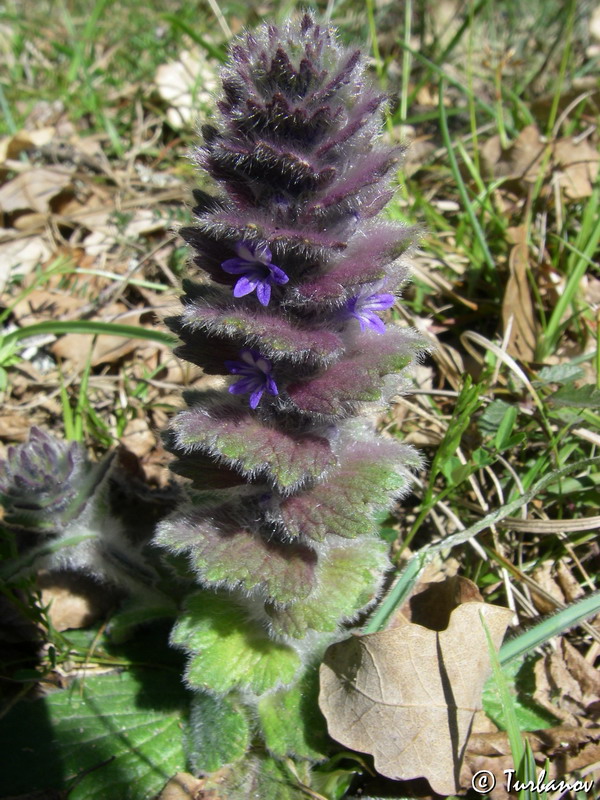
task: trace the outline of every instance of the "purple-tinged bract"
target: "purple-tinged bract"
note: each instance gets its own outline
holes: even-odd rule
[[[381,113],[387,98],[365,77],[365,61],[358,50],[339,45],[333,30],[307,14],[280,27],[268,24],[235,40],[221,74],[222,88],[214,120],[202,129],[204,142],[195,153],[197,165],[213,179],[213,193],[196,191],[195,223],[180,231],[193,250],[198,279],[185,281],[182,313],[166,321],[183,341],[176,353],[224,380],[224,388],[193,393],[172,424],[166,443],[178,458],[173,468],[193,481],[189,505],[160,525],[157,542],[176,553],[186,553],[203,589],[230,599],[280,647],[319,633],[331,636],[377,598],[388,563],[385,543],[378,537],[377,515],[406,491],[419,460],[411,448],[377,435],[362,415],[394,394],[423,345],[415,332],[391,323],[387,313],[409,273],[405,257],[413,231],[377,216],[393,194],[392,182],[402,149],[383,144]],[[195,653],[191,610],[172,638]]]

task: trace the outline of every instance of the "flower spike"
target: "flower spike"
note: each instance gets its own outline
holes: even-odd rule
[[[176,554],[186,554],[199,584],[198,602],[177,625],[172,640],[191,653],[187,676],[189,684],[222,694],[226,659],[219,661],[202,642],[201,630],[217,630],[219,609],[254,626],[234,659],[247,670],[234,686],[258,695],[294,681],[286,671],[294,653],[302,663],[314,662],[324,641],[336,635],[377,600],[389,563],[387,546],[379,536],[378,515],[409,489],[411,472],[421,462],[411,447],[378,436],[362,413],[390,398],[424,346],[417,332],[384,323],[381,317],[407,279],[406,251],[412,240],[412,229],[377,217],[393,194],[392,183],[402,151],[383,142],[381,113],[386,97],[369,81],[361,52],[339,44],[333,28],[307,13],[282,25],[267,24],[236,39],[221,73],[222,89],[212,121],[202,128],[203,141],[196,150],[196,163],[213,180],[214,195],[200,194],[193,225],[180,231],[192,248],[202,279],[185,281],[181,314],[166,321],[183,342],[176,352],[211,375],[235,376],[227,386],[188,394],[188,407],[174,418],[166,443],[177,458],[173,469],[191,480],[190,501],[159,526],[156,542]]]

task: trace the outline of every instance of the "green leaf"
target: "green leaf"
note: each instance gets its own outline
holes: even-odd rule
[[[0,746],[5,756],[3,770],[3,790],[8,794],[19,794],[39,789],[70,788],[68,800],[105,800],[112,797],[121,800],[151,800],[173,774],[185,768],[181,729],[183,711],[188,701],[177,674],[161,670],[144,669],[75,681],[69,688],[32,702],[21,701],[2,720],[0,727]]]
[[[511,437],[511,434],[517,419],[518,413],[518,409],[514,406],[509,406],[505,411],[495,436],[494,439],[494,445],[498,451],[501,451],[509,446],[509,441]]]
[[[482,387],[478,384],[473,385],[471,377],[467,375],[456,404],[455,410],[451,421],[443,438],[438,447],[431,466],[429,482],[429,488],[433,486],[435,479],[442,469],[444,463],[455,454],[464,433],[472,422],[472,417],[481,404]]]
[[[557,720],[545,710],[537,705],[524,689],[523,683],[528,683],[532,692],[534,688],[533,681],[528,680],[532,662],[523,662],[523,660],[515,660],[501,668],[507,683],[510,687],[514,687],[513,700],[514,709],[520,730],[531,731],[545,729],[557,724]],[[482,699],[484,712],[496,725],[502,729],[504,719],[502,702],[496,681],[491,675],[484,687]]]
[[[250,725],[247,715],[239,704],[231,697],[220,698],[204,693],[196,693],[191,705],[190,722],[188,738],[188,757],[194,772],[215,772],[225,765],[233,763],[244,756],[250,744]]]
[[[513,659],[531,652],[542,644],[572,628],[600,612],[600,592],[594,592],[571,604],[550,616],[543,619],[520,634],[506,641],[500,649],[500,660],[503,666]],[[600,459],[596,458],[589,461],[596,462]]]
[[[307,795],[298,784],[309,785],[310,779],[310,770],[308,764],[294,764],[290,767],[274,759],[264,755],[252,755],[213,776],[207,776],[203,788],[205,795],[213,800],[307,800]]]
[[[514,407],[510,404],[498,398],[490,403],[480,415],[477,422],[479,429],[482,433],[491,434],[495,434],[509,409]]]
[[[567,384],[584,377],[585,373],[581,368],[573,364],[567,363],[544,367],[539,371],[537,380],[533,382],[536,385],[546,385],[552,383],[563,384]]]
[[[193,407],[178,414],[172,424],[176,453],[182,452],[188,457],[196,452],[207,453],[216,460],[249,477],[263,476],[283,491],[292,490],[309,479],[320,479],[328,468],[335,464],[336,459],[329,442],[325,437],[310,433],[291,433],[286,429],[264,422],[246,406],[234,401],[224,401],[220,395],[206,392],[203,400],[199,394]]]
[[[317,668],[310,668],[298,683],[290,689],[281,690],[275,693],[264,696],[258,703],[258,712],[266,746],[272,754],[281,757],[292,756],[314,760],[321,760],[326,756],[328,740],[325,720],[318,706],[319,677]]]
[[[587,384],[578,388],[570,384],[560,388],[547,399],[548,404],[554,407],[592,408],[596,409],[600,408],[600,390],[592,384]]]
[[[186,610],[177,623],[172,633],[171,642],[193,653],[186,672],[186,679],[195,688],[218,693],[226,693],[237,688],[247,689],[259,695],[266,691],[292,682],[301,664],[298,654],[290,647],[271,640],[261,626],[247,618],[241,608],[230,597],[205,591],[189,597]]]
[[[362,442],[353,441],[341,451],[339,457],[340,464],[324,481],[281,502],[280,507],[281,518],[290,537],[307,537],[315,541],[324,541],[331,533],[348,539],[375,533],[377,526],[375,519],[375,511],[388,508],[391,504],[390,498],[403,495],[410,483],[409,467],[418,467],[419,458],[412,449],[392,441]]]
[[[156,542],[176,551],[188,551],[193,568],[197,573],[203,585],[241,589],[245,592],[259,593],[277,602],[285,603],[309,594],[314,582],[314,569],[318,558],[314,550],[298,542],[289,542],[282,543],[243,527],[237,520],[249,515],[243,508],[231,505],[213,509],[208,519],[205,511],[186,511],[170,518],[159,525]]]
[[[301,638],[311,629],[324,632],[334,632],[342,622],[352,619],[358,612],[375,599],[382,577],[389,565],[387,544],[380,539],[363,537],[357,544],[333,548],[322,557],[318,575],[318,587],[306,598],[284,608],[267,607],[275,633]]]
[[[499,702],[502,714],[502,728],[506,731],[512,756],[516,769],[520,771],[524,752],[524,742],[519,725],[509,683],[502,670],[497,650],[493,642],[488,628],[480,611],[480,616],[485,630],[492,670],[492,677],[498,690]]]

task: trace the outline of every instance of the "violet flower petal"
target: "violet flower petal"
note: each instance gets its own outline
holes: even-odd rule
[[[266,280],[262,280],[256,287],[256,291],[257,297],[259,301],[263,306],[267,306],[270,300],[271,294],[271,284]]]
[[[234,297],[242,297],[254,291],[257,287],[257,285],[261,285],[258,279],[253,277],[249,278],[243,275],[236,283],[233,292]]]
[[[250,396],[249,402],[250,408],[255,409],[258,405],[261,399],[264,392],[264,386],[261,386],[253,392]]]
[[[386,310],[394,304],[395,299],[394,295],[387,293],[383,294],[375,294],[366,299],[361,305],[361,309],[378,310]]]
[[[253,262],[248,262],[239,258],[233,258],[222,262],[221,267],[224,271],[230,274],[240,274],[248,271]]]
[[[242,241],[235,245],[235,250],[238,255],[237,258],[227,259],[221,263],[222,269],[229,274],[241,275],[233,290],[234,297],[241,297],[256,291],[258,300],[263,306],[267,306],[271,297],[271,288],[273,284],[282,285],[289,281],[289,276],[279,267],[271,262],[272,254],[267,244]]]
[[[242,377],[228,388],[230,394],[250,394],[249,403],[252,410],[257,407],[265,391],[274,396],[278,395],[278,387],[271,374],[272,366],[271,362],[256,350],[250,349],[245,349],[240,352],[240,361],[224,361],[225,365],[229,372]]]
[[[385,324],[375,313],[365,312],[360,315],[355,315],[359,322],[360,326],[363,331],[369,328],[382,335],[385,331]]]
[[[382,285],[378,284],[364,287],[359,294],[349,299],[346,304],[345,316],[354,318],[358,320],[360,325],[361,330],[365,331],[369,328],[379,334],[385,333],[385,324],[375,312],[385,310],[391,307],[395,301],[394,295],[387,293],[381,293],[376,290]]]
[[[289,276],[281,269],[275,265],[271,265],[272,281],[280,285],[285,284],[289,281]]]

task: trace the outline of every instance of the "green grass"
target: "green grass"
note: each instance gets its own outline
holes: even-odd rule
[[[551,154],[552,142],[566,136],[590,136],[597,146],[598,104],[585,96],[566,113],[579,80],[596,75],[597,67],[587,55],[586,4],[567,3],[568,23],[563,27],[564,3],[473,0],[461,4],[452,24],[435,26],[435,3],[410,2],[382,7],[368,0],[341,0],[318,8],[329,12],[344,41],[370,41],[374,79],[398,101],[390,107],[385,135],[399,141],[411,125],[416,138],[432,145],[419,161],[397,175],[400,189],[386,213],[422,226],[417,275],[395,317],[429,330],[434,348],[427,365],[433,389],[399,401],[381,422],[389,434],[416,441],[429,462],[411,499],[382,523],[387,538],[397,537],[394,557],[397,568],[390,591],[366,623],[365,632],[379,631],[408,597],[427,564],[455,557],[462,574],[474,580],[487,601],[513,607],[524,629],[501,647],[500,665],[526,655],[534,660],[553,637],[568,636],[584,654],[599,640],[586,621],[600,613],[594,530],[568,530],[567,523],[595,515],[600,504],[599,454],[600,432],[600,329],[591,288],[600,278],[597,256],[600,239],[600,182],[586,198],[568,199],[555,187],[558,171]],[[0,12],[6,68],[0,79],[0,135],[16,134],[40,102],[60,101],[77,137],[97,137],[113,172],[80,174],[81,186],[95,188],[120,215],[154,204],[155,190],[138,175],[168,176],[181,182],[181,196],[155,205],[166,220],[182,221],[188,215],[183,202],[193,178],[184,154],[195,139],[194,126],[172,131],[151,83],[157,67],[193,46],[199,47],[216,70],[224,59],[227,41],[209,4],[151,0],[142,8],[126,0],[7,3]],[[5,330],[0,346],[0,390],[11,409],[30,399],[23,372],[34,337],[82,333],[89,337],[89,358],[79,372],[60,362],[42,378],[57,403],[35,408],[36,422],[103,453],[117,443],[131,420],[143,417],[151,429],[180,387],[168,383],[163,360],[136,362],[136,353],[110,364],[91,365],[93,340],[108,334],[140,340],[140,348],[173,344],[162,324],[142,327],[99,321],[91,310],[85,319],[46,319]],[[80,294],[82,306],[98,299],[85,296],[86,281],[103,280],[132,308],[140,307],[148,291],[174,305],[176,283],[185,270],[186,249],[178,242],[169,245],[167,230],[130,242],[123,238],[107,258],[84,263],[59,255],[24,283],[15,277],[6,287],[0,321],[11,324],[17,303],[50,286]],[[526,273],[538,340],[530,361],[507,350],[502,318],[515,227],[526,229]],[[485,158],[486,144],[495,136],[506,150],[533,123],[547,139],[541,166],[532,183],[490,174]],[[563,563],[585,595],[542,619],[530,598],[540,566]],[[350,769],[334,760],[320,769],[323,797],[342,799],[356,772],[369,773],[358,757]],[[278,7],[223,2],[219,10],[234,31],[282,10]],[[533,768],[510,711],[510,685],[503,692],[515,763]],[[86,229],[53,220],[54,230],[75,253],[85,239]],[[167,256],[130,275],[123,265],[165,243]],[[5,578],[22,581],[8,595],[33,595],[33,588],[21,579],[27,564],[15,560]],[[39,152],[21,153],[20,164],[44,162]],[[523,520],[543,521],[543,533],[523,530]],[[62,653],[59,638],[50,631],[47,639]],[[30,617],[38,621],[39,609],[31,605]]]

